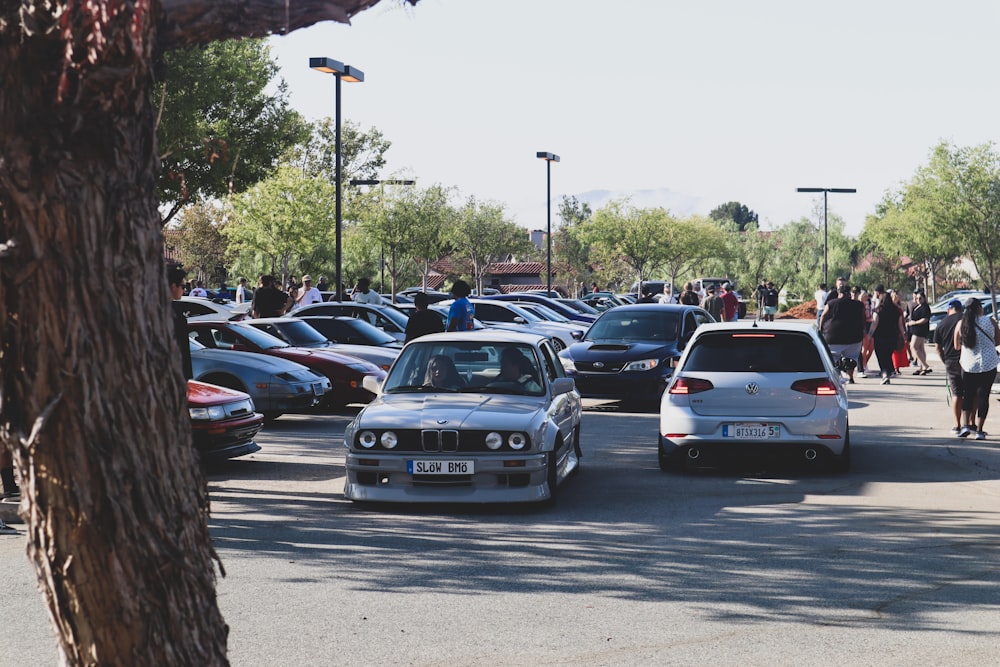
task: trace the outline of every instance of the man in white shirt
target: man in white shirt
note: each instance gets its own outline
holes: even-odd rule
[[[207,298],[208,296],[207,290],[205,290],[203,281],[198,280],[196,284],[196,287],[190,291],[189,296],[196,297]]]
[[[313,286],[311,276],[307,274],[303,276],[303,285],[299,290],[298,296],[295,301],[297,308],[316,303],[322,302],[322,296],[319,290]]]
[[[243,303],[248,301],[247,297],[248,295],[246,287],[247,280],[244,276],[239,279],[239,283],[236,289],[236,303]]]
[[[353,299],[355,302],[376,305],[383,305],[383,298],[376,292],[370,289],[370,281],[366,278],[360,278],[353,292]]]

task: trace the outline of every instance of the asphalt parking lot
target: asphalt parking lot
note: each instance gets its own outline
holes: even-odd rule
[[[904,376],[887,387],[870,378],[850,387],[854,470],[843,476],[795,469],[723,471],[668,476],[656,465],[656,414],[622,413],[612,405],[589,400],[583,431],[584,469],[567,484],[554,507],[363,507],[340,498],[343,459],[336,438],[351,414],[282,418],[261,435],[262,452],[211,471],[212,533],[229,574],[218,583],[220,605],[230,627],[230,657],[234,665],[309,664],[505,665],[552,664],[618,665],[993,664],[1000,632],[1000,505],[1000,435],[981,443],[952,438],[940,363],[929,377]],[[0,536],[0,559],[8,573],[0,616],[8,649],[0,655],[0,665],[55,664],[56,652],[41,596],[36,590],[21,536]],[[995,403],[986,428],[1000,434],[1000,409]]]

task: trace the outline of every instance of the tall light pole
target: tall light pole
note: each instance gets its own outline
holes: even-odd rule
[[[335,176],[336,182],[335,227],[335,281],[335,290],[339,298],[341,294],[342,282],[342,151],[341,128],[341,81],[356,82],[364,82],[364,73],[358,69],[327,57],[310,57],[309,62],[310,68],[324,73],[333,74],[336,80],[335,89],[335,140],[336,162]]]
[[[797,188],[797,192],[804,193],[813,193],[822,192],[824,204],[824,247],[823,274],[824,282],[829,286],[828,277],[828,253],[827,208],[827,193],[855,193],[858,191],[853,188]]]
[[[551,296],[551,242],[552,237],[551,230],[551,166],[552,162],[560,162],[560,157],[550,152],[537,152],[535,157],[545,160],[547,164],[547,232],[546,236],[547,242],[547,277],[546,286],[547,291],[546,296]]]
[[[374,179],[352,179],[349,183],[353,186],[368,185],[368,186],[389,184],[392,185],[415,185],[415,180],[408,179],[404,180],[396,179],[388,179],[384,180]],[[381,251],[381,257],[380,264],[381,274],[380,287],[384,292],[385,286],[384,271],[385,267],[384,244]],[[392,294],[392,302],[396,304],[396,296],[394,291]],[[382,202],[382,198],[380,195],[380,207],[383,206]]]

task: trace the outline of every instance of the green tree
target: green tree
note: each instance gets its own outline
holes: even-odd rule
[[[274,175],[233,199],[233,219],[221,229],[229,242],[231,252],[238,254],[246,253],[264,259],[266,272],[280,275],[283,282],[290,275],[311,269],[303,264],[335,229],[335,187],[322,178],[305,176],[298,168],[283,165]]]
[[[482,295],[484,286],[483,281],[490,264],[504,260],[509,255],[516,255],[520,253],[530,253],[533,249],[526,230],[515,223],[504,218],[503,205],[480,202],[471,196],[457,212],[452,223],[446,232],[446,238],[452,247],[457,260],[465,262],[478,293]]]
[[[666,257],[664,238],[664,230],[670,218],[668,212],[662,208],[638,209],[628,199],[613,200],[596,211],[587,225],[584,238],[592,247],[594,256],[610,268],[614,267],[618,270],[607,270],[609,279],[620,281],[625,284],[631,280],[641,281],[649,278],[654,271],[662,267]]]
[[[286,83],[278,77],[279,69],[271,59],[269,48],[263,40],[232,40],[167,52],[164,57],[165,77],[155,86],[155,102],[160,110],[157,132],[162,170],[159,185],[161,201],[169,204],[163,223],[170,221],[185,204],[211,198],[221,198],[244,190],[272,173],[287,150],[306,139],[308,132],[301,116],[290,108]]]
[[[700,216],[691,216],[684,219],[669,219],[662,232],[664,251],[663,265],[670,280],[672,293],[679,291],[679,286],[684,277],[692,275],[696,266],[703,260],[720,256],[727,252],[725,232],[720,231],[717,225]]]
[[[386,162],[385,154],[392,145],[377,128],[372,128],[363,132],[358,124],[350,121],[343,121],[341,129],[341,140],[343,159],[341,167],[344,185],[354,179],[367,180],[377,180]],[[335,126],[333,119],[325,118],[310,125],[308,129],[308,138],[294,148],[291,161],[310,176],[322,176],[335,184],[336,172],[336,155]]]
[[[734,223],[740,232],[746,231],[749,225],[756,225],[759,223],[758,214],[751,210],[744,204],[734,201],[730,201],[715,208],[709,214],[709,218],[717,222],[724,223]]]
[[[579,231],[593,215],[589,204],[578,201],[576,197],[563,196],[559,209],[558,215],[561,221],[557,232],[553,234],[553,261],[560,269],[560,282],[569,294],[577,294],[577,284],[591,282],[595,272],[590,260],[591,249]]]
[[[227,250],[227,241],[221,230],[223,225],[223,213],[220,207],[206,202],[186,207],[178,217],[179,222],[176,231],[176,246],[179,262],[190,271],[195,272],[196,278],[212,285],[225,280],[226,276],[217,269],[224,266]]]

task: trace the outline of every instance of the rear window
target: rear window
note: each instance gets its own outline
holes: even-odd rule
[[[707,372],[824,372],[825,368],[820,353],[811,337],[804,334],[785,332],[749,333],[737,332],[704,335],[696,340],[683,370]]]

